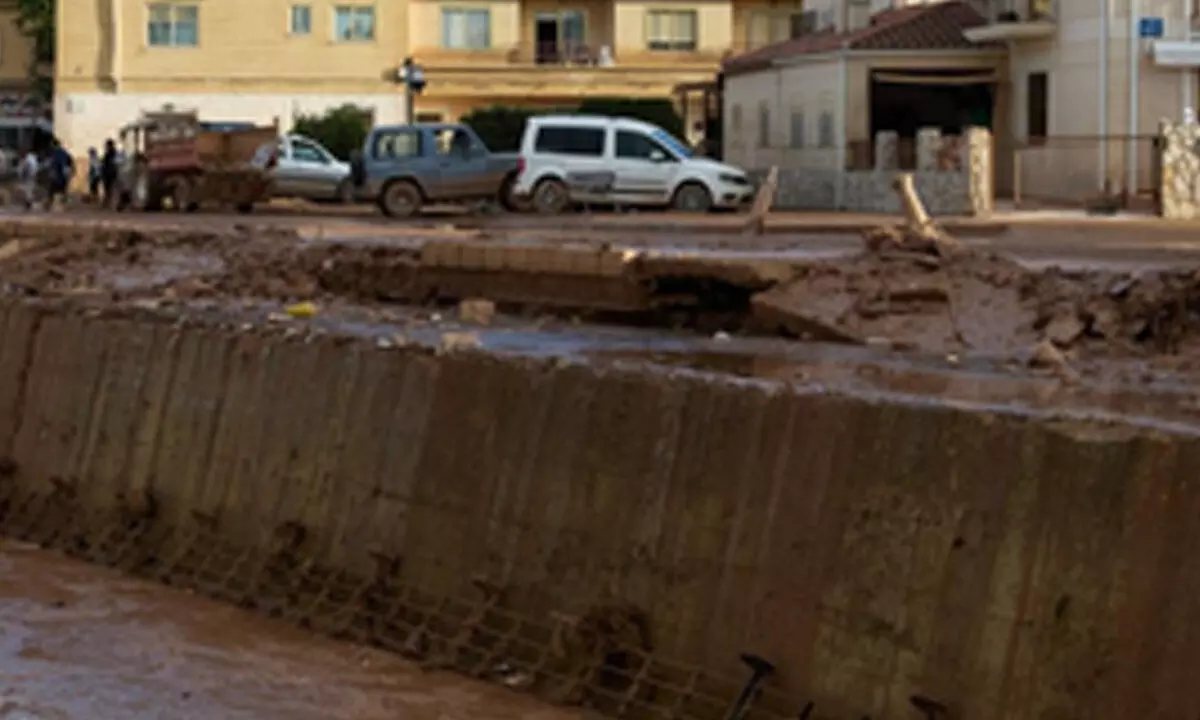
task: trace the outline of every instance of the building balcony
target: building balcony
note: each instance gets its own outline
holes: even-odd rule
[[[728,50],[689,50],[684,47],[659,49],[621,48],[605,42],[575,43],[561,41],[556,43],[525,42],[473,50],[432,47],[415,49],[411,56],[424,68],[427,84],[423,94],[427,96],[518,96],[554,98],[614,95],[634,97],[660,97],[677,84],[710,79]]]
[[[1044,40],[1053,37],[1057,30],[1055,0],[977,0],[974,4],[987,20],[987,24],[966,30],[964,35],[973,42],[1015,42]]]
[[[696,50],[683,47],[656,49],[616,48],[609,42],[600,41],[592,43],[574,42],[505,44],[481,49],[455,49],[436,47],[416,48],[412,54],[415,60],[428,70],[443,67],[477,66],[493,70],[550,71],[575,70],[617,70],[635,67],[651,67],[659,71],[674,67],[690,70],[696,69],[711,70],[717,67],[730,51],[727,47],[719,50]]]

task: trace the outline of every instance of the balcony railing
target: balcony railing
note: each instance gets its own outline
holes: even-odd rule
[[[988,24],[966,30],[964,35],[974,42],[1011,42],[1043,40],[1054,35],[1056,31],[1056,0],[973,0],[974,7],[987,19]]]
[[[991,23],[1054,22],[1056,15],[1055,0],[972,0],[972,5]]]
[[[563,41],[559,42],[526,42],[515,45],[476,49],[431,47],[417,49],[412,53],[417,61],[429,65],[500,65],[553,68],[601,68],[628,65],[718,64],[729,51],[686,50],[686,43],[676,43],[680,49],[662,50],[623,48],[618,52],[612,43]]]

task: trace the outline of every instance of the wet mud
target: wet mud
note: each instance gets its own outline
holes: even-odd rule
[[[108,231],[0,245],[0,514],[4,534],[205,595],[306,628],[568,705],[622,717],[722,718],[747,675],[738,655],[754,651],[777,665],[757,714],[782,720],[814,702],[818,718],[912,718],[912,696],[934,697],[957,717],[1115,720],[1152,706],[1171,719],[1200,713],[1185,681],[1200,665],[1193,598],[1200,568],[1187,550],[1198,529],[1200,430],[1194,399],[1195,276],[1182,270],[1147,273],[1034,271],[995,255],[871,247],[857,256],[805,262],[634,252],[610,246],[558,248],[463,238],[404,248],[303,241],[291,234]],[[622,327],[588,324],[604,316]]]
[[[426,720],[485,718],[491,720],[570,720],[582,717],[579,713],[552,709],[497,686],[467,680],[444,673],[429,673],[394,655],[366,647],[334,642],[237,608],[11,542],[0,543],[0,718],[32,720],[133,720],[139,718],[250,720],[393,720],[398,717]]]
[[[1200,337],[1200,271],[1194,268],[1133,271],[1033,269],[994,252],[966,247],[952,256],[874,246],[848,257],[803,260],[621,250],[607,246],[566,248],[479,239],[432,240],[413,246],[302,242],[294,231],[235,229],[225,232],[62,229],[50,237],[10,238],[0,243],[0,285],[7,294],[72,300],[102,305],[134,302],[182,305],[199,300],[307,300],[365,306],[449,304],[480,297],[518,314],[550,314],[608,322],[887,347],[895,350],[1015,359],[1046,371],[1083,360],[1137,359],[1174,372],[1192,372]]]

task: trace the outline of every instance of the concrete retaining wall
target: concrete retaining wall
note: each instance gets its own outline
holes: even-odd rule
[[[650,614],[655,654],[739,677],[738,652],[757,651],[780,666],[776,686],[797,704],[815,698],[822,717],[912,718],[907,696],[918,692],[950,705],[964,718],[1187,718],[1200,711],[1189,683],[1200,667],[1200,555],[1193,546],[1200,533],[1200,448],[1195,440],[1111,426],[1052,424],[1018,417],[797,392],[786,387],[458,354],[382,349],[327,338],[314,341],[129,320],[68,316],[17,306],[0,306],[0,455],[21,492],[46,492],[66,482],[89,508],[106,509],[140,489],[152,488],[163,520],[180,525],[210,517],[224,539],[243,545],[264,544],[284,522],[307,528],[311,562],[366,573],[380,553],[402,558],[400,582],[433,594],[458,592],[475,573],[511,589],[513,611],[539,617],[615,599],[637,604]]]

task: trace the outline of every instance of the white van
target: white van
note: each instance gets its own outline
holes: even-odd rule
[[[626,206],[669,206],[681,211],[704,212],[714,208],[736,208],[752,198],[754,189],[743,170],[708,158],[694,157],[688,148],[661,127],[634,119],[597,116],[549,115],[529,118],[520,148],[521,170],[513,190],[516,195],[530,200],[534,210],[548,215],[564,211],[574,202],[610,203]]]

